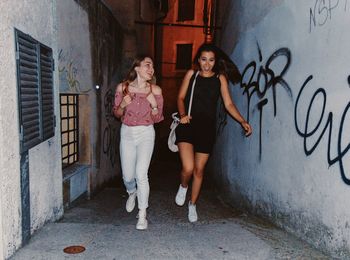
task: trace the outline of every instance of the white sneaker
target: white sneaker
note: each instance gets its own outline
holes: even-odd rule
[[[192,204],[190,200],[188,206],[188,208],[189,212],[188,210],[188,218],[190,222],[196,222],[198,220],[198,216],[196,210],[196,205]]]
[[[146,230],[148,226],[148,222],[146,218],[146,210],[140,210],[138,216],[138,221],[136,225],[136,229],[139,230]]]
[[[185,202],[186,198],[186,195],[188,187],[184,188],[180,183],[178,191],[176,195],[175,201],[178,206],[183,206]]]
[[[126,203],[126,211],[128,212],[132,212],[135,206],[135,202],[137,195],[137,191],[134,192],[129,194],[129,196]]]

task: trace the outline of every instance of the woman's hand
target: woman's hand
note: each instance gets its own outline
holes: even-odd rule
[[[133,98],[129,95],[131,94],[128,94],[124,96],[122,101],[119,106],[123,109],[131,103],[132,99]]]
[[[151,110],[152,115],[154,115],[158,114],[158,105],[156,100],[152,92],[150,92],[147,96],[146,98],[150,104],[151,108],[152,112]]]
[[[250,134],[251,136],[252,130],[252,129],[249,123],[245,121],[244,120],[241,124],[241,125],[245,132],[245,136],[248,137]]]
[[[187,115],[183,115],[185,116],[180,116],[180,123],[183,124],[189,124],[191,119],[192,119],[192,117]]]
[[[157,102],[152,92],[150,92],[147,96],[146,98],[150,104],[152,108],[158,107],[157,106]]]

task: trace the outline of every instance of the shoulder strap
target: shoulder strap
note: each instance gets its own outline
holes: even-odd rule
[[[189,104],[188,112],[188,116],[190,116],[191,112],[192,105],[193,95],[195,85],[197,76],[198,76],[199,72],[200,71],[197,71],[194,78],[192,85],[191,94]]]

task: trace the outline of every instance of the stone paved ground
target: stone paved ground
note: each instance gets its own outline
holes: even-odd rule
[[[216,194],[208,179],[205,180],[204,188],[197,206],[200,220],[194,224],[187,222],[187,206],[179,207],[175,205],[174,198],[178,184],[178,160],[175,155],[170,155],[170,160],[154,160],[151,167],[150,176],[151,187],[150,206],[148,211],[149,229],[145,231],[137,231],[135,228],[137,212],[127,213],[124,208],[127,197],[124,189],[118,180],[90,200],[81,202],[75,207],[66,212],[63,219],[57,223],[49,223],[35,234],[28,245],[18,251],[12,259],[139,259],[284,259],[331,259],[315,250],[307,244],[266,222],[224,204]],[[71,245],[83,245],[86,249],[83,253],[74,255],[64,254],[63,249]]]

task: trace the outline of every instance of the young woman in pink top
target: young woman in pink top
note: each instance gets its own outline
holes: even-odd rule
[[[148,206],[149,191],[148,170],[153,151],[155,139],[155,133],[153,124],[163,120],[163,100],[162,91],[160,87],[151,83],[151,81],[154,77],[154,69],[152,59],[148,56],[137,56],[125,80],[118,85],[116,89],[114,109],[114,115],[122,120],[121,130],[120,149],[121,164],[124,184],[129,195],[126,205],[127,212],[134,211],[136,196],[138,200],[139,215],[136,227],[139,230],[147,229],[148,223],[146,217],[146,210]]]

